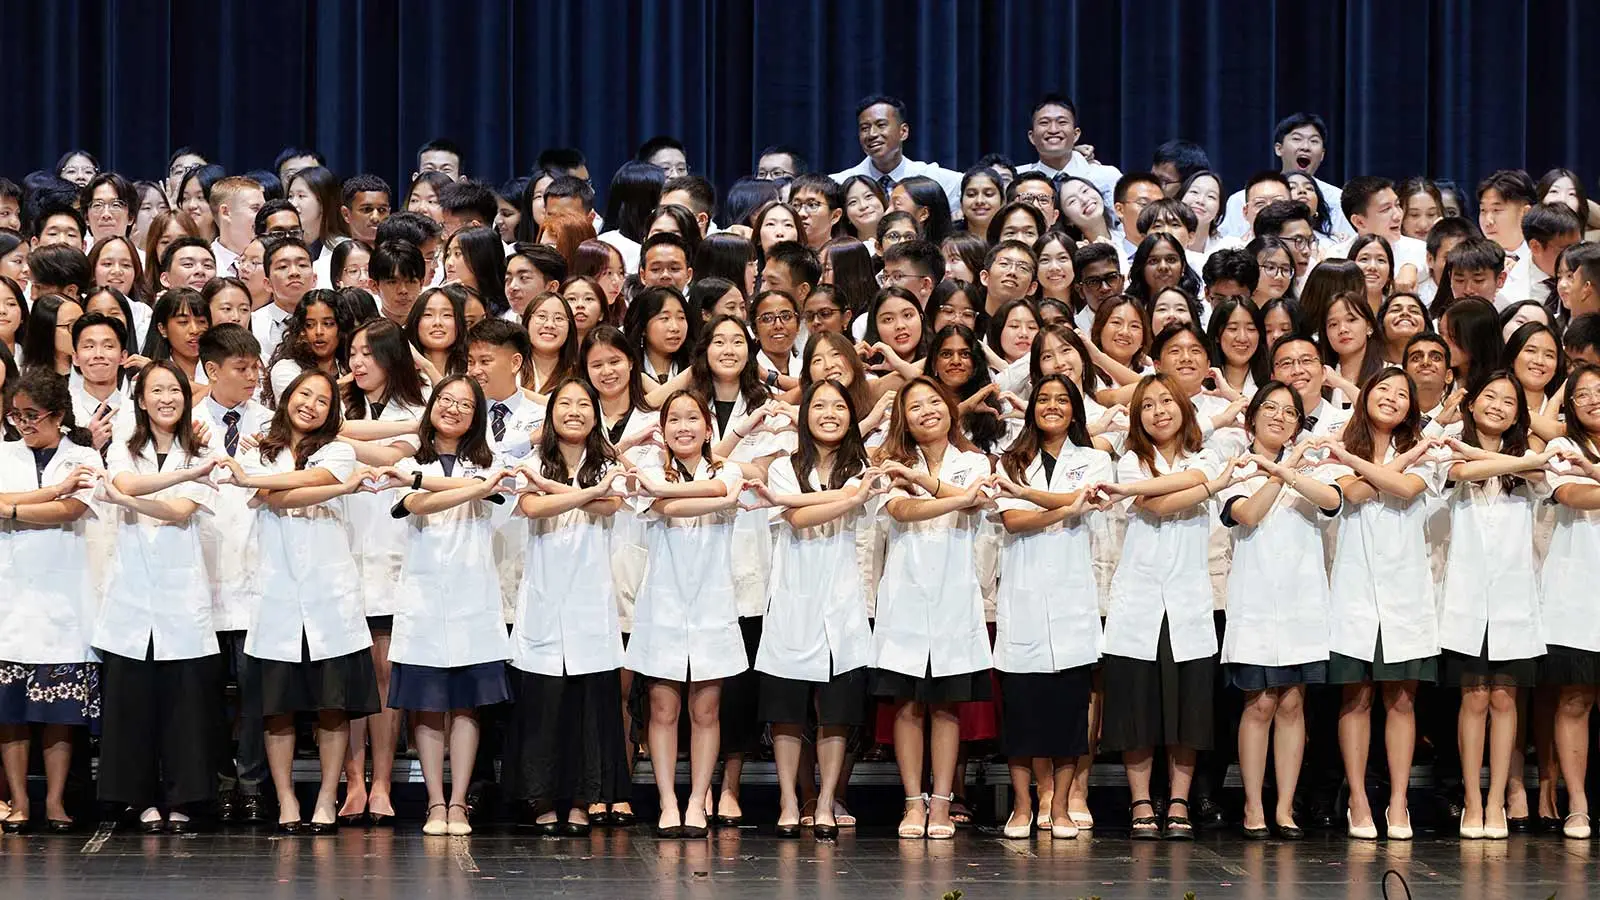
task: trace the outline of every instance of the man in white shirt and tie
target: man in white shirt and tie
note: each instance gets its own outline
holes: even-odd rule
[[[1520,224],[1526,211],[1537,202],[1535,185],[1528,174],[1521,170],[1498,170],[1478,184],[1479,224],[1484,236],[1496,242],[1506,253],[1506,278],[1501,291],[1511,303],[1529,299],[1531,256]]]
[[[1334,235],[1351,232],[1351,226],[1342,210],[1340,188],[1316,178],[1315,174],[1325,159],[1328,132],[1324,121],[1318,114],[1297,112],[1280,121],[1275,128],[1273,151],[1280,161],[1280,171],[1285,176],[1298,172],[1312,177],[1329,207],[1328,211]],[[1243,215],[1245,191],[1238,191],[1228,197],[1221,232],[1224,237],[1242,237],[1247,234],[1248,227]]]
[[[1061,94],[1047,93],[1035,103],[1030,118],[1029,142],[1039,155],[1039,161],[1017,167],[1018,173],[1033,171],[1045,174],[1058,189],[1061,181],[1070,176],[1083,178],[1096,186],[1107,205],[1112,205],[1114,190],[1122,174],[1116,167],[1092,161],[1076,148],[1081,135],[1076,107],[1070,99]]]
[[[1581,240],[1583,224],[1576,213],[1563,202],[1535,204],[1524,214],[1521,225],[1530,256],[1529,299],[1541,302],[1552,316],[1561,317],[1563,313],[1555,287],[1557,262],[1565,249]]]
[[[230,176],[217,181],[210,192],[210,202],[218,230],[218,236],[212,243],[211,249],[216,260],[218,274],[238,278],[237,261],[247,245],[256,237],[255,224],[256,216],[266,201],[261,185],[253,179],[241,176]]]
[[[1386,178],[1362,175],[1351,179],[1344,186],[1341,202],[1343,211],[1357,235],[1373,234],[1382,237],[1389,243],[1393,259],[1392,281],[1395,292],[1413,292],[1428,272],[1426,244],[1421,240],[1403,235],[1401,229],[1404,215],[1393,182]],[[1329,252],[1333,258],[1348,258],[1353,239],[1336,244]]]
[[[905,104],[896,97],[875,94],[864,99],[857,106],[858,139],[866,157],[855,167],[829,175],[834,181],[842,183],[851,176],[862,175],[878,183],[887,195],[896,184],[908,177],[919,175],[931,178],[944,188],[952,209],[959,209],[961,174],[934,163],[921,162],[905,158],[902,145],[910,136]]]
[[[313,264],[308,247],[301,241],[292,237],[269,242],[264,253],[263,264],[267,272],[267,282],[273,302],[253,311],[251,329],[269,359],[278,346],[288,326],[288,321],[303,296],[314,286]]]
[[[114,435],[113,423],[120,421],[125,427],[115,430],[125,437],[132,432],[133,419],[132,410],[118,384],[118,379],[127,356],[127,331],[120,321],[99,313],[89,313],[80,317],[71,328],[73,369],[67,378],[75,422],[90,431],[95,449],[104,453]]]

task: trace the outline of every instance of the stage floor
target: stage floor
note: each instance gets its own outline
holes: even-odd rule
[[[1519,835],[1506,842],[1464,842],[1423,837],[1413,843],[1357,843],[1338,835],[1313,835],[1306,841],[1250,843],[1222,832],[1190,844],[1129,842],[1124,828],[1068,841],[1002,839],[997,833],[964,831],[951,842],[900,841],[886,828],[846,831],[837,843],[776,839],[768,828],[723,829],[698,842],[658,841],[645,829],[597,831],[586,839],[539,838],[494,829],[466,838],[423,837],[412,822],[397,830],[348,830],[331,836],[279,838],[244,830],[178,838],[127,833],[0,837],[0,897],[36,900],[103,898],[206,898],[392,900],[561,896],[581,900],[708,898],[937,900],[948,891],[961,890],[965,900],[996,898],[1180,898],[1189,890],[1199,899],[1305,900],[1381,898],[1385,870],[1399,871],[1414,897],[1480,900],[1590,897],[1600,876],[1600,852],[1593,843]],[[1407,894],[1391,876],[1387,897],[1397,900]]]

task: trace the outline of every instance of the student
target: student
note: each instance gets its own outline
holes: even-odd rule
[[[989,503],[990,469],[988,458],[974,451],[961,434],[955,398],[935,380],[918,376],[897,392],[888,434],[876,458],[894,483],[884,508],[889,516],[885,557],[876,610],[874,694],[894,700],[894,750],[907,805],[897,832],[903,838],[949,839],[956,833],[951,814],[959,749],[958,703],[990,699],[989,669],[992,663],[976,554],[979,508]],[[931,718],[931,796],[923,792],[925,722]]]
[[[1234,466],[1203,446],[1195,412],[1178,383],[1166,374],[1142,378],[1130,403],[1129,451],[1117,465],[1117,483],[1098,486],[1097,497],[1133,498],[1121,559],[1111,586],[1110,607],[1106,618],[1105,679],[1108,690],[1102,749],[1122,752],[1133,798],[1132,836],[1137,840],[1159,839],[1163,832],[1150,799],[1151,764],[1156,744],[1167,746],[1170,798],[1165,825],[1167,839],[1190,840],[1194,834],[1186,800],[1198,751],[1211,749],[1217,637],[1212,618],[1213,597],[1208,571],[1209,501],[1234,481]],[[1152,815],[1139,815],[1138,807],[1148,807]]]
[[[1506,812],[1507,781],[1518,738],[1518,689],[1533,687],[1538,659],[1546,652],[1539,617],[1538,575],[1534,555],[1534,506],[1544,496],[1543,469],[1556,453],[1530,451],[1530,436],[1528,404],[1514,375],[1502,369],[1473,385],[1462,399],[1462,436],[1448,445],[1463,458],[1449,465],[1450,541],[1439,601],[1439,643],[1444,652],[1444,685],[1459,686],[1463,694],[1458,731],[1465,801],[1459,828],[1461,838],[1505,839],[1509,833]],[[1488,730],[1489,782],[1486,798],[1480,788],[1486,725]]]
[[[1327,682],[1328,580],[1322,564],[1324,536],[1340,512],[1341,494],[1306,459],[1315,442],[1294,442],[1304,422],[1299,395],[1284,383],[1268,381],[1260,387],[1244,415],[1251,442],[1244,480],[1220,493],[1222,521],[1233,531],[1234,544],[1228,583],[1228,622],[1221,655],[1227,684],[1246,695],[1238,736],[1240,768],[1245,790],[1244,836],[1259,840],[1270,834],[1262,794],[1271,731],[1276,767],[1277,804],[1272,821],[1281,837],[1298,840],[1304,833],[1294,822],[1293,800],[1306,742],[1305,703],[1306,685]]]
[[[559,294],[545,294],[530,303],[523,312],[522,323],[530,338],[531,353],[525,362],[522,383],[525,388],[537,394],[548,394],[552,386],[573,373],[577,366],[580,340],[572,309]]]
[[[1065,374],[1043,375],[1034,385],[1021,434],[1003,456],[998,509],[1008,536],[1001,555],[1000,586],[996,596],[995,664],[1005,699],[1001,743],[1009,763],[1015,802],[1004,829],[1008,838],[1027,838],[1036,819],[1057,839],[1076,838],[1078,826],[1067,810],[1078,759],[1089,751],[1089,715],[1093,685],[1091,667],[1099,660],[1099,606],[1090,530],[1092,486],[1115,477],[1110,455],[1092,446],[1081,393]],[[1035,762],[1047,759],[1053,776],[1050,809],[1046,810],[1043,783],[1038,814],[1032,812],[1029,788]]]
[[[857,166],[829,175],[833,180],[842,184],[851,176],[862,175],[879,184],[885,194],[906,178],[921,175],[936,181],[945,191],[949,208],[957,208],[959,204],[960,174],[934,163],[924,163],[905,158],[902,145],[911,135],[906,106],[898,97],[875,95],[861,99],[856,107],[857,134],[865,157]]]
[[[1527,299],[1541,302],[1552,315],[1562,315],[1563,311],[1556,288],[1558,261],[1565,250],[1583,239],[1583,222],[1565,203],[1541,203],[1530,207],[1523,215],[1521,226],[1528,248],[1529,265]]]
[[[93,477],[103,464],[86,431],[77,426],[65,380],[47,369],[26,369],[6,384],[7,421],[21,439],[0,443],[0,566],[7,588],[0,609],[0,705],[0,758],[10,790],[11,812],[2,824],[5,834],[20,834],[32,829],[27,779],[31,731],[40,725],[46,777],[45,810],[49,832],[69,833],[75,824],[65,809],[64,795],[72,754],[71,728],[94,725],[102,713],[100,671],[90,641],[96,606],[85,527],[94,514]]]
[[[760,719],[772,724],[774,748],[779,763],[781,800],[776,832],[782,837],[798,836],[802,810],[796,788],[801,774],[803,729],[814,719],[822,788],[816,797],[815,834],[819,840],[838,836],[834,802],[841,794],[848,730],[865,722],[868,668],[874,655],[865,599],[871,559],[863,559],[857,536],[860,529],[869,528],[873,501],[880,493],[878,472],[871,468],[849,391],[837,380],[812,381],[800,395],[797,449],[771,463],[767,485],[757,490],[783,524],[774,554],[767,622],[754,664],[760,674]]]
[[[127,332],[121,321],[102,314],[84,314],[71,323],[70,329],[73,351],[73,372],[66,378],[76,421],[84,422],[93,439],[95,448],[105,454],[119,420],[125,425],[131,422],[131,409],[120,386],[123,365],[127,356]]]
[[[390,187],[383,179],[371,174],[360,174],[345,180],[342,187],[342,203],[340,214],[352,238],[373,247],[378,243],[377,227],[389,217],[393,200],[393,193]]]
[[[1275,201],[1264,208],[1255,216],[1254,227],[1256,237],[1276,237],[1289,248],[1295,267],[1294,282],[1302,288],[1315,262],[1316,237],[1309,208],[1299,201]]]
[[[317,368],[300,373],[288,387],[266,433],[242,463],[230,458],[223,461],[235,484],[256,491],[253,539],[259,541],[261,596],[245,642],[245,664],[259,692],[245,700],[249,710],[264,717],[267,757],[279,804],[278,832],[324,834],[338,829],[335,801],[348,740],[348,718],[376,713],[380,705],[370,651],[371,640],[360,603],[359,572],[350,548],[342,498],[362,488],[372,471],[357,465],[353,449],[337,440],[340,417],[334,378]],[[304,824],[292,777],[295,714],[316,712],[321,780],[309,824]]]
[[[222,277],[212,279],[200,293],[206,308],[210,325],[234,324],[249,328],[252,310],[252,299],[248,286],[239,278]]]
[[[1071,100],[1060,94],[1048,93],[1036,101],[1030,115],[1029,142],[1039,156],[1038,161],[1017,167],[1017,173],[1040,172],[1055,182],[1065,175],[1087,180],[1101,194],[1106,205],[1110,205],[1114,188],[1123,174],[1113,166],[1092,161],[1092,157],[1075,149],[1082,132],[1079,127],[1077,109]]]
[[[198,519],[211,587],[211,617],[226,670],[224,678],[237,684],[240,699],[251,697],[258,687],[249,679],[243,651],[247,631],[260,601],[260,586],[255,577],[259,549],[253,538],[254,511],[248,504],[254,493],[235,484],[218,484],[209,515]],[[195,405],[194,419],[205,424],[208,456],[240,456],[245,440],[265,433],[273,413],[253,398],[260,382],[260,346],[246,326],[220,324],[201,335],[199,349],[209,388],[204,400]],[[218,761],[218,808],[221,821],[264,822],[260,788],[267,775],[261,720],[245,712],[243,703],[235,704],[229,721],[220,723],[214,758]],[[211,701],[219,710],[225,706],[220,683]],[[233,718],[237,720],[237,738],[235,742]]]
[[[230,176],[218,180],[210,189],[208,199],[217,228],[217,236],[210,247],[216,262],[216,270],[223,275],[238,276],[236,263],[245,246],[257,235],[255,224],[257,213],[264,207],[265,199],[261,185],[252,179],[241,176]]]
[[[517,499],[517,513],[526,518],[526,559],[511,642],[511,661],[515,695],[513,745],[507,755],[522,806],[517,823],[541,834],[588,835],[595,816],[612,817],[607,807],[626,803],[631,795],[630,758],[624,728],[622,682],[623,647],[611,552],[615,516],[631,503],[618,495],[619,459],[602,424],[600,394],[587,383],[570,375],[551,389],[545,429],[535,453],[517,469],[527,488]]]
[[[663,184],[660,202],[661,206],[678,205],[688,210],[695,219],[697,234],[683,234],[686,239],[703,240],[712,226],[712,219],[716,210],[716,195],[714,186],[706,179],[697,175],[685,174],[671,177]],[[821,184],[812,181],[812,190],[806,191],[802,185],[791,183],[791,198],[801,193],[812,193],[816,197],[815,191],[836,192],[837,184],[819,175],[814,177]],[[822,218],[826,218],[830,207],[836,210],[842,209],[842,199],[835,193],[825,197]]]
[[[1569,321],[1574,321],[1585,315],[1600,312],[1600,244],[1593,242],[1584,242],[1569,249],[1562,257],[1569,271],[1568,286],[1562,297],[1562,305],[1570,315]]]
[[[413,304],[404,326],[408,341],[422,360],[421,370],[425,381],[436,384],[449,375],[458,374],[466,368],[467,338],[468,329],[466,307],[470,294],[458,284],[445,284],[424,290]]]
[[[1477,186],[1477,199],[1479,207],[1478,223],[1485,237],[1499,246],[1506,254],[1504,288],[1511,302],[1529,299],[1532,260],[1530,250],[1521,228],[1522,218],[1529,208],[1538,202],[1533,182],[1527,173],[1519,169],[1506,169],[1492,172]]]
[[[342,387],[343,420],[339,439],[353,448],[359,464],[382,467],[399,465],[419,448],[418,430],[428,395],[402,330],[386,319],[374,319],[357,328],[350,339],[350,382]],[[393,498],[363,491],[346,499],[346,513],[352,525],[351,545],[360,570],[362,605],[372,639],[372,654],[380,697],[387,697],[391,687],[390,649],[395,617],[401,606],[401,575],[406,556],[406,520],[392,515]],[[372,717],[351,721],[349,754],[346,764],[347,791],[339,814],[342,824],[387,824],[394,816],[389,790],[400,713],[387,707]],[[372,791],[366,789],[367,741],[372,745]]]
[[[490,316],[502,317],[509,307],[504,295],[505,273],[505,249],[498,236],[490,227],[474,225],[452,233],[446,238],[444,252],[445,282],[454,281],[476,292]]]
[[[1124,259],[1131,259],[1144,239],[1145,233],[1139,228],[1139,217],[1148,206],[1164,199],[1164,193],[1159,179],[1149,173],[1131,172],[1122,176],[1116,183],[1112,205],[1120,225],[1120,242],[1114,242]]]
[[[1423,332],[1408,340],[1403,351],[1401,368],[1412,378],[1416,388],[1414,401],[1421,411],[1420,423],[1427,435],[1443,434],[1450,423],[1444,422],[1447,397],[1454,385],[1454,377],[1451,371],[1449,346],[1443,338],[1433,332]],[[1452,405],[1459,402],[1459,396],[1450,398]]]
[[[487,503],[500,490],[505,471],[493,468],[495,459],[487,440],[484,396],[480,387],[466,375],[455,375],[437,385],[420,422],[416,458],[403,461],[388,474],[391,483],[411,478],[394,504],[394,516],[405,520],[405,548],[390,656],[394,666],[387,706],[410,713],[429,798],[424,835],[470,835],[466,797],[478,748],[478,709],[510,699],[504,663],[509,656],[493,553],[494,524]],[[445,802],[444,761],[447,746],[450,759],[450,800]]]
[[[625,330],[640,362],[643,376],[657,385],[664,384],[688,368],[691,353],[700,330],[699,309],[687,302],[677,289],[663,287],[642,289],[628,305]]]
[[[766,289],[756,295],[750,306],[750,314],[757,343],[756,356],[758,371],[763,383],[773,390],[787,390],[798,386],[800,370],[800,354],[795,344],[800,328],[800,306],[794,294],[781,289]],[[809,297],[810,285],[802,285]]]
[[[1229,386],[1247,398],[1255,396],[1258,386],[1269,381],[1268,345],[1261,311],[1247,293],[1222,299],[1215,303],[1206,328],[1207,345],[1210,350],[1212,365],[1219,369]]]
[[[212,800],[216,793],[214,750],[223,670],[213,615],[200,523],[210,515],[217,492],[208,477],[216,462],[195,434],[189,377],[173,362],[152,362],[143,368],[134,386],[134,426],[131,438],[112,444],[97,495],[117,525],[116,549],[109,585],[95,623],[93,644],[103,657],[102,758],[98,776],[99,800],[138,811],[143,832],[188,833],[194,808]]]
[[[348,371],[348,338],[353,324],[333,291],[314,289],[301,297],[286,324],[279,344],[267,361],[269,393],[265,399],[269,406],[276,406],[288,385],[302,372],[313,369],[321,370],[336,379]]]
[[[1342,292],[1333,295],[1325,306],[1317,337],[1328,369],[1324,382],[1334,388],[1328,401],[1336,408],[1348,410],[1363,384],[1384,367],[1383,349],[1378,340],[1379,325],[1372,308],[1364,296]]]
[[[380,310],[384,317],[398,325],[404,325],[417,298],[426,282],[427,266],[420,251],[408,241],[396,240],[381,243],[372,251],[368,266],[369,275],[378,292]]]
[[[1351,411],[1336,406],[1322,395],[1326,381],[1324,364],[1312,336],[1292,332],[1279,338],[1272,346],[1270,354],[1271,372],[1273,379],[1288,385],[1299,395],[1304,413],[1303,432],[1313,436],[1336,435],[1351,417]]]
[[[635,610],[634,630],[626,651],[625,666],[651,680],[648,688],[650,756],[656,760],[676,759],[678,721],[686,683],[691,721],[691,787],[687,811],[678,810],[674,767],[657,767],[656,781],[662,807],[657,829],[663,837],[703,837],[707,833],[705,799],[718,752],[721,680],[746,670],[748,662],[737,619],[731,555],[733,524],[739,495],[746,483],[739,466],[716,458],[712,451],[712,415],[704,400],[686,391],[675,391],[661,407],[660,423],[669,459],[659,475],[640,473],[641,486],[653,499],[648,508],[648,565]]]
[[[1439,639],[1425,522],[1429,513],[1428,494],[1440,494],[1448,469],[1432,452],[1437,444],[1422,433],[1415,386],[1403,370],[1384,368],[1363,387],[1340,442],[1330,445],[1333,460],[1352,471],[1336,479],[1345,503],[1330,576],[1331,612],[1329,683],[1345,685],[1338,738],[1350,787],[1347,832],[1351,838],[1375,840],[1379,833],[1366,796],[1366,773],[1374,684],[1381,685],[1386,717],[1385,741],[1391,790],[1385,814],[1387,836],[1394,840],[1408,840],[1412,833],[1406,798],[1416,734],[1415,698],[1418,682],[1437,682]]]
[[[1011,240],[1002,242],[990,250],[984,262],[984,269],[979,274],[979,281],[986,288],[985,301],[985,312],[993,317],[1002,306],[1032,294],[1035,282],[1034,277],[1037,264],[1030,245]]]
[[[152,315],[151,328],[144,355],[153,361],[171,361],[178,367],[193,388],[207,384],[206,377],[200,360],[199,342],[210,326],[210,308],[203,296],[191,288],[177,288],[166,291],[156,303]]]
[[[268,355],[275,354],[289,325],[289,320],[304,295],[314,287],[311,256],[304,243],[294,238],[285,238],[270,243],[263,251],[263,265],[272,302],[256,310],[252,315],[252,330]]]
[[[1425,243],[1403,233],[1404,212],[1391,180],[1375,176],[1358,176],[1345,183],[1340,201],[1342,211],[1358,237],[1372,235],[1382,238],[1392,251],[1391,271],[1395,291],[1412,291],[1427,273]],[[1353,242],[1334,246],[1330,251],[1332,255],[1355,259],[1359,248]]]
[[[1285,178],[1283,199],[1288,199],[1287,174],[1301,172],[1314,177],[1325,160],[1329,136],[1325,121],[1316,113],[1296,112],[1279,121],[1274,130],[1273,155],[1279,159],[1281,177]],[[1244,212],[1247,191],[1234,192],[1228,199],[1223,231],[1226,236],[1242,237],[1247,235],[1249,224]],[[1348,233],[1353,229],[1343,213],[1341,188],[1316,178],[1316,186],[1328,203],[1333,234]]]

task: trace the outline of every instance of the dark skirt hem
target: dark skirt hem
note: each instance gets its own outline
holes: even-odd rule
[[[508,701],[511,695],[504,662],[491,662],[448,668],[426,666],[396,662],[393,666],[387,703],[390,708],[424,712],[448,712],[459,709],[474,709]]]

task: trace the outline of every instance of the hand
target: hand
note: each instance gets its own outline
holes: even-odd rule
[[[1084,158],[1087,162],[1095,162],[1095,147],[1091,144],[1078,143],[1074,147],[1073,151]]]
[[[994,486],[1001,495],[1019,499],[1023,497],[1026,488],[1016,483],[1002,474],[992,476]]]
[[[746,480],[742,486],[740,496],[747,491],[757,497],[754,502],[739,500],[738,505],[742,511],[751,511],[783,505],[778,500],[776,495],[766,483],[754,480]]]
[[[145,356],[136,354],[132,354],[127,356],[122,364],[122,368],[136,373],[144,368],[151,360]]]
[[[998,398],[1000,393],[998,386],[992,382],[976,391],[966,399],[959,402],[959,412],[964,414],[973,410],[984,404],[991,398]]]
[[[186,471],[186,481],[198,481],[207,478],[220,462],[219,457],[206,457]]]
[[[1232,402],[1243,399],[1243,395],[1228,382],[1222,370],[1218,367],[1210,367],[1209,375],[1214,384],[1214,388],[1203,389],[1203,393],[1222,397]]]
[[[373,477],[373,469],[363,466],[357,466],[342,483],[345,494],[352,494],[361,490],[364,482]]]
[[[94,449],[103,451],[112,438],[112,422],[114,413],[108,405],[102,405],[91,418],[87,426],[91,436]]]
[[[265,436],[261,432],[254,434],[241,435],[239,447],[240,451],[248,451],[253,450],[259,446],[260,442]]]
[[[56,499],[60,499],[79,491],[93,487],[97,479],[105,474],[100,470],[86,465],[76,465],[69,471],[62,481],[51,487]]]
[[[206,420],[202,418],[196,418],[191,420],[191,426],[194,434],[199,444],[203,446],[210,444],[211,430]]]
[[[235,458],[226,456],[217,458],[217,466],[213,471],[211,480],[214,484],[219,485],[231,483],[246,488],[250,486],[247,474],[242,466]]]
[[[1117,427],[1119,422],[1126,423],[1127,406],[1121,404],[1116,404],[1105,409],[1101,416],[1090,425],[1089,430],[1091,436],[1109,431],[1122,429]]]
[[[125,493],[117,489],[114,483],[114,479],[108,472],[99,472],[97,476],[94,495],[97,500],[121,506],[128,498]]]
[[[1027,406],[1027,402],[1014,393],[1007,391],[999,392],[998,398],[1003,406],[1010,406],[1017,414],[1025,413]]]
[[[991,500],[984,491],[989,484],[990,478],[985,478],[976,480],[963,491],[961,508],[974,509],[984,505]]]
[[[1444,437],[1444,441],[1451,451],[1466,461],[1479,461],[1494,458],[1497,454],[1469,444],[1455,437]]]
[[[395,467],[390,466],[384,467],[372,467],[361,488],[362,491],[375,494],[409,485],[414,479]]]

